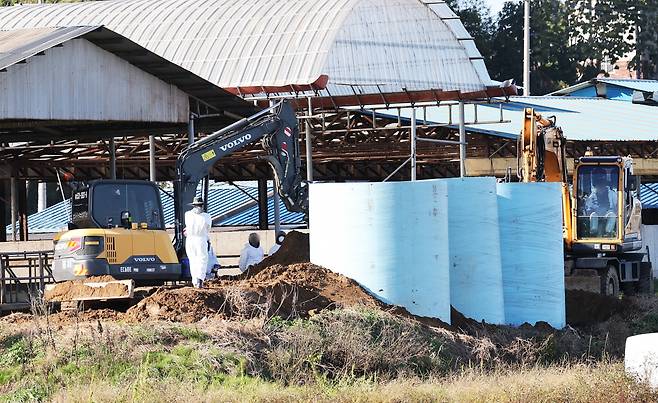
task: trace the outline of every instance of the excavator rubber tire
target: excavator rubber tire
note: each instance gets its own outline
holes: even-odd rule
[[[616,298],[619,296],[620,287],[619,278],[617,273],[617,269],[613,265],[609,265],[606,269],[602,270],[600,278],[601,278],[601,294],[604,295]]]

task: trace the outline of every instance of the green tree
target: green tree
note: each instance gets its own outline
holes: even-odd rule
[[[531,87],[533,95],[545,94],[575,83],[579,77],[579,68],[577,50],[570,40],[572,27],[569,18],[569,11],[566,5],[560,0],[531,0]],[[498,17],[498,28],[493,37],[489,68],[491,77],[498,80],[513,78],[522,85],[523,48],[523,2],[506,2]]]
[[[621,0],[567,0],[567,5],[571,11],[570,18],[574,25],[573,40],[579,48],[580,53],[588,57],[583,59],[590,68],[600,71],[601,62],[607,58],[613,63],[630,52],[636,51],[630,67],[637,67],[642,78],[658,78],[658,0],[633,0],[629,1]]]

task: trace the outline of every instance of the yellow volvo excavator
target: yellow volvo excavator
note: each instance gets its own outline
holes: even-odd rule
[[[545,118],[530,108],[525,108],[523,127],[517,147],[518,177],[524,182],[558,182],[562,183],[563,227],[565,259],[565,282],[568,289],[580,289],[615,296],[621,291],[628,293],[642,292],[647,293],[653,292],[653,277],[648,252],[643,250],[641,236],[641,204],[638,196],[639,180],[633,173],[632,157],[586,155],[575,160],[573,170],[573,179],[569,181],[566,159],[566,140],[561,129],[556,126],[555,118]]]
[[[184,249],[184,212],[189,209],[200,181],[208,175],[210,169],[219,159],[261,140],[268,155],[263,158],[274,168],[275,188],[289,211],[306,212],[308,199],[306,187],[300,174],[301,165],[298,138],[298,123],[293,109],[287,102],[283,101],[271,107],[208,136],[188,147],[177,159],[177,179],[174,183],[175,234],[173,244],[165,228],[164,215],[158,187],[153,182],[122,180],[103,180],[92,182],[74,192],[72,199],[72,215],[68,230],[55,237],[55,252],[53,262],[53,275],[56,281],[74,280],[92,276],[110,275],[118,280],[132,280],[145,284],[189,278]]]

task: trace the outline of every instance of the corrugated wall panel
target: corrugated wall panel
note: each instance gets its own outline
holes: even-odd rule
[[[469,59],[469,53],[456,36],[464,30],[459,20],[441,20],[454,15],[445,4],[426,4],[419,0],[185,0],[110,0],[72,4],[26,5],[0,8],[0,29],[14,29],[23,27],[87,25],[103,25],[221,87],[253,87],[311,83],[323,74],[329,74],[332,94],[351,93],[350,87],[332,85],[336,83],[386,84],[389,90],[413,89],[478,90],[491,83],[482,63],[473,64]],[[377,92],[377,87],[365,86],[360,91]]]
[[[83,39],[76,39],[45,51],[45,55],[29,58],[26,63],[10,66],[6,72],[0,74],[0,119],[96,120],[100,119],[117,121],[168,122],[187,122],[189,97],[179,89],[152,76],[113,54],[103,50]]]

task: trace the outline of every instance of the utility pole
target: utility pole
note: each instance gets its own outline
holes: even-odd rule
[[[531,93],[530,88],[530,0],[524,0],[524,48],[523,71],[523,95],[528,97]]]

